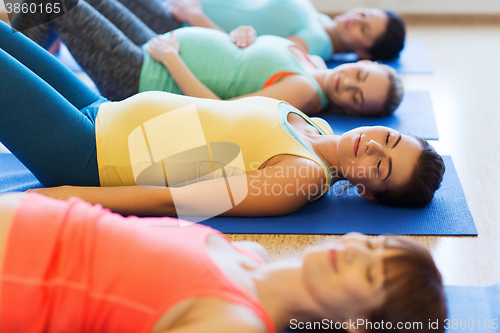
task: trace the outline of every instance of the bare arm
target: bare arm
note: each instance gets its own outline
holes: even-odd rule
[[[289,167],[277,165],[242,175],[227,178],[229,186],[227,186],[224,179],[214,179],[176,188],[145,188],[137,186],[109,187],[81,187],[65,186],[53,188],[39,189],[33,191],[55,198],[66,200],[73,196],[79,197],[88,202],[101,205],[123,215],[154,216],[175,216],[179,214],[186,216],[272,216],[288,214],[299,208],[313,198],[320,195],[324,178],[322,169],[313,162],[302,158],[296,158],[296,163]],[[297,177],[299,170],[308,177]]]
[[[199,0],[193,0],[189,1],[183,0],[174,0],[167,4],[167,8],[177,20],[188,23],[191,26],[195,26],[209,28],[219,30],[225,32],[225,31],[213,22],[204,12],[201,4]]]
[[[266,327],[260,318],[253,311],[246,307],[241,305],[229,304],[225,301],[221,300],[220,301],[211,303],[209,308],[205,307],[201,309],[195,309],[191,311],[196,312],[191,316],[190,320],[181,325],[165,331],[158,331],[164,333],[192,333],[207,332],[230,333],[238,332],[239,333],[263,333],[268,331]]]
[[[240,248],[252,253],[258,257],[263,263],[268,263],[270,262],[270,258],[268,253],[264,246],[257,242],[251,241],[232,241],[233,245]]]
[[[103,187],[60,186],[62,187],[44,188],[30,190],[30,192],[36,192],[54,198],[62,200],[67,200],[72,197],[78,197],[92,204],[100,204],[104,207],[110,209],[114,212],[124,215],[151,216],[176,216],[176,212],[171,193],[169,188],[164,188],[158,187],[157,189],[145,188],[137,186]]]
[[[170,188],[175,204],[178,215],[205,216],[275,216],[288,214],[300,208],[310,200],[321,194],[321,184],[324,180],[324,174],[321,168],[315,163],[304,158],[290,157],[289,159],[294,164],[270,166],[266,168],[237,176],[228,177],[227,182],[222,178],[214,179],[176,188]],[[298,176],[300,171],[300,175],[306,175],[303,177]]]

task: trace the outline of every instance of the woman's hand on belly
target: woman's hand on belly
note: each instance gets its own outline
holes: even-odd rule
[[[256,37],[256,30],[251,26],[247,26],[243,25],[235,29],[230,32],[231,41],[239,47],[244,48],[249,46],[255,41]]]
[[[146,49],[150,55],[153,59],[159,62],[163,62],[167,54],[170,53],[178,54],[180,47],[179,41],[177,39],[174,34],[174,32],[171,32],[167,35],[159,35],[149,40],[146,46]]]

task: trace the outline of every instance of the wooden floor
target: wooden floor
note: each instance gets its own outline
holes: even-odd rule
[[[440,141],[433,143],[440,153],[452,156],[466,195],[468,203],[479,233],[479,237],[410,237],[422,243],[431,250],[443,275],[446,284],[461,285],[486,285],[500,282],[500,139],[500,23],[496,25],[414,25],[408,26],[408,38],[427,40],[434,68],[433,75],[404,75],[406,89],[427,89],[431,91],[440,137]],[[262,243],[269,251],[272,259],[288,258],[296,255],[307,246],[327,244],[338,236],[280,235],[228,235],[233,240],[253,240]]]
[[[408,25],[408,38],[426,40],[435,72],[431,75],[403,75],[406,89],[416,89],[430,90],[435,111],[440,138],[439,142],[431,142],[441,154],[451,155],[453,159],[478,231],[479,237],[409,237],[422,243],[430,249],[443,275],[446,284],[457,285],[487,285],[500,282],[500,21],[498,25],[428,25]],[[286,258],[296,255],[309,245],[324,245],[338,236],[283,235],[229,235],[232,240],[248,239],[260,242],[269,250],[272,259]]]

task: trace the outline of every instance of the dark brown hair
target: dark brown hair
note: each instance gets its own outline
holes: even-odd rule
[[[375,117],[383,117],[388,116],[393,114],[395,110],[399,107],[403,98],[404,93],[404,89],[403,84],[400,78],[395,69],[389,66],[385,65],[379,65],[382,67],[388,72],[390,82],[389,89],[387,93],[385,102],[382,108],[376,111],[369,115]]]
[[[413,332],[417,333],[428,332],[434,332],[439,333],[444,332],[444,320],[447,314],[442,278],[428,250],[413,241],[392,237],[388,237],[385,248],[398,250],[397,254],[384,259],[385,282],[384,286],[386,297],[383,305],[372,312],[367,321],[382,323],[392,323],[392,329],[388,329],[387,332],[394,332],[398,324],[404,326],[397,332]],[[386,330],[372,328],[365,326],[368,332],[386,332]],[[437,323],[438,330],[429,328],[429,323]]]
[[[408,184],[401,188],[394,190],[388,190],[381,192],[372,193],[376,201],[387,205],[401,207],[422,207],[428,205],[433,198],[435,191],[439,188],[442,181],[445,170],[444,162],[442,158],[427,141],[419,137],[410,135],[419,141],[422,147],[422,152],[418,159]]]
[[[405,26],[404,22],[400,16],[391,10],[383,10],[388,17],[388,22],[384,34],[377,39],[372,47],[366,51],[373,56],[373,60],[390,60],[398,57],[400,52],[404,48],[405,34]]]

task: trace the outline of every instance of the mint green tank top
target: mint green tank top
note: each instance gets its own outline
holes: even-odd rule
[[[232,42],[227,34],[216,30],[196,27],[187,27],[175,30],[175,35],[181,45],[179,54],[187,66],[200,81],[219,97],[224,100],[252,93],[261,90],[266,82],[276,73],[286,71],[306,76],[315,85],[321,100],[322,109],[327,106],[328,100],[315,79],[303,69],[288,48],[294,43],[286,39],[274,36],[259,36],[254,43],[246,48],[239,48]],[[163,64],[152,59],[144,48],[144,60],[141,71],[139,85],[139,92],[152,91],[162,91],[183,94]]]

